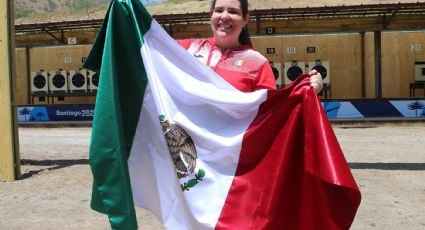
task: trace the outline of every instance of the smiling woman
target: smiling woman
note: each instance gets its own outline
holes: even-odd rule
[[[231,84],[236,88],[244,92],[252,92],[261,89],[276,89],[276,84],[274,75],[268,60],[261,54],[253,49],[247,25],[249,19],[248,8],[249,5],[248,0],[213,0],[211,4],[210,13],[210,18],[212,37],[205,39],[187,39],[181,40],[178,42],[202,63],[210,67],[220,76]],[[321,76],[315,71],[310,72],[311,86],[318,92],[321,90],[322,84]]]
[[[220,76],[238,89],[244,92],[251,92],[260,89],[275,89],[275,82],[272,70],[267,59],[252,48],[248,31],[246,26],[248,22],[248,0],[214,0],[211,5],[210,12],[211,16],[210,21],[211,25],[212,37],[204,39],[189,39],[179,40],[180,44],[202,63],[212,68]]]
[[[214,0],[212,4],[211,15],[211,27],[214,37],[216,43],[219,47],[224,48],[229,48],[236,47],[240,45],[252,45],[249,38],[248,29],[246,26],[248,22],[248,5],[247,1],[221,0],[218,1]]]

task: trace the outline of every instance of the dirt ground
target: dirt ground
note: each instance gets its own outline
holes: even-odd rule
[[[107,217],[94,211],[89,208],[92,178],[88,163],[88,151],[91,127],[63,127],[59,128],[33,127],[19,127],[22,179],[12,182],[0,182],[0,229],[88,229],[93,230],[110,228]],[[351,123],[333,124],[334,130],[362,193],[362,201],[351,229],[355,230],[378,229],[398,229],[421,230],[425,228],[425,122],[399,123]],[[142,209],[137,209],[138,222],[141,229],[163,229],[151,213]]]

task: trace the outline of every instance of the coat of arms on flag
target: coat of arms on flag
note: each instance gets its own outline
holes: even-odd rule
[[[183,191],[188,190],[193,187],[200,182],[205,175],[205,171],[199,168],[196,174],[194,174],[195,171],[197,158],[198,158],[195,145],[192,139],[182,127],[176,124],[170,122],[166,119],[164,115],[160,115],[160,121],[169,150],[174,164],[176,168],[176,172],[177,176],[180,181],[187,179],[181,183],[181,187]],[[188,179],[186,178],[191,176],[194,176]]]

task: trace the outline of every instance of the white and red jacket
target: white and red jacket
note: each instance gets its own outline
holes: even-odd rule
[[[178,40],[178,43],[183,46],[186,50],[204,64],[211,67],[215,72],[235,87],[244,92],[251,92],[260,89],[276,89],[276,84],[272,70],[268,60],[257,51],[253,50],[251,46],[245,45],[234,48],[224,49],[217,47],[213,38],[209,38],[207,39],[188,39]]]

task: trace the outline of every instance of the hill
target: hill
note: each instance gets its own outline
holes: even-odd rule
[[[82,17],[86,17],[91,12],[99,11],[100,12],[105,12],[111,0],[14,0],[15,12],[15,21],[24,23],[27,22],[37,22],[44,21],[42,22],[55,21],[60,21],[70,19],[77,19]]]
[[[96,19],[103,18],[111,0],[14,0],[15,4],[15,24],[29,23],[86,19]],[[408,3],[412,3],[417,2],[414,0],[361,0],[357,1],[351,0],[323,0],[319,1],[299,0],[250,0],[250,9],[294,8],[349,5],[370,4]],[[209,10],[211,0],[141,0],[145,3],[148,10],[152,15],[204,12],[210,11]]]

